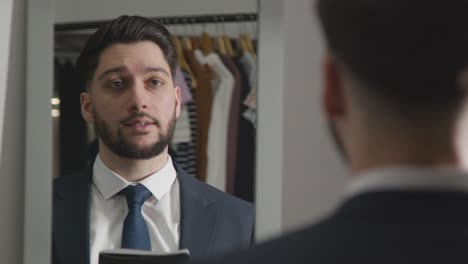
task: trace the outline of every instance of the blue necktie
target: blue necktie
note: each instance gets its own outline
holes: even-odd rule
[[[145,221],[143,217],[141,212],[141,208],[144,202],[151,196],[151,192],[144,186],[140,184],[135,185],[137,186],[128,185],[123,191],[127,201],[129,211],[124,221],[123,227],[122,238],[121,244],[122,248],[136,249],[143,250],[147,250],[151,251],[151,244],[148,229]]]

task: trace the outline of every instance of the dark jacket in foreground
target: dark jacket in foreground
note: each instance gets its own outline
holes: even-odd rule
[[[249,264],[255,263],[262,264],[277,264],[314,263],[320,264],[335,263],[347,264],[352,263],[389,263],[393,264],[410,263],[468,263],[468,192],[396,191],[363,193],[347,200],[333,215],[318,224],[300,231],[295,232],[253,248],[224,258],[214,259],[204,263],[232,264],[236,263]]]

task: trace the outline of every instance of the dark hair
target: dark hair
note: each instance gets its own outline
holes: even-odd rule
[[[162,51],[164,58],[168,64],[173,78],[174,78],[177,62],[177,57],[173,43],[169,32],[163,25],[156,21],[140,16],[128,16],[124,15],[119,17],[104,25],[98,28],[98,30],[90,36],[81,52],[80,56],[77,59],[77,70],[81,84],[86,88],[92,79],[99,63],[99,56],[105,49],[114,44],[119,43],[134,43],[140,41],[153,41]]]
[[[317,8],[329,50],[354,77],[363,84],[358,88],[373,99],[378,99],[376,103],[400,113],[422,115],[436,113],[446,115],[458,111],[464,98],[465,92],[459,81],[460,74],[467,65],[468,59],[468,1],[464,0],[447,1],[435,0],[318,0]]]

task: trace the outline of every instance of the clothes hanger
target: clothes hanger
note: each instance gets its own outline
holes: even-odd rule
[[[217,35],[215,38],[216,43],[217,47],[217,51],[222,55],[227,55],[227,53],[223,37],[222,35]]]
[[[192,44],[192,48],[195,50],[196,49],[201,49],[201,37],[199,36],[192,36],[190,39]]]
[[[221,32],[219,32],[219,27],[220,25],[217,17],[214,17],[214,20],[216,28],[217,33],[213,39],[216,46],[217,52],[222,55],[227,55],[226,52],[226,50],[223,38]]]
[[[193,49],[192,47],[192,43],[190,37],[186,36],[183,36],[182,39],[183,46],[184,50],[192,51]]]
[[[226,31],[227,33],[224,21],[224,19],[221,15],[222,31],[223,35],[222,36],[222,41],[224,42],[224,46],[225,46],[227,56],[232,57],[236,56],[233,50],[231,41],[229,37],[227,36]]]
[[[183,24],[185,33],[181,38],[182,46],[184,50],[192,51],[193,50],[192,45],[192,43],[188,34],[186,30],[186,26],[188,26],[187,20],[185,17],[183,20]]]
[[[206,24],[203,24],[204,29],[201,35],[201,39],[200,46],[202,51],[205,56],[209,54],[214,52],[214,50],[212,40],[209,34],[207,33],[206,28]]]
[[[176,49],[176,52],[178,64],[180,68],[186,71],[189,75],[191,79],[191,84],[193,89],[196,89],[197,85],[196,79],[191,69],[186,61],[184,56],[183,54],[182,47],[181,43],[179,39],[176,35],[172,35],[172,40]]]
[[[244,53],[249,52],[249,51],[245,42],[243,38],[241,38],[242,28],[241,29],[242,24],[241,23],[237,23],[236,25],[237,31],[235,35],[237,35],[238,36],[236,40],[236,52],[234,53],[241,55]]]
[[[205,56],[209,54],[214,52],[212,41],[210,36],[209,35],[206,31],[204,31],[201,36],[201,48]]]
[[[253,42],[250,36],[252,35],[256,35],[256,31],[252,29],[252,30],[247,30],[247,31],[246,35],[245,33],[246,44],[248,45],[248,49],[249,49],[254,58],[256,58],[256,54],[255,49],[253,45]],[[251,31],[252,33],[253,34],[249,34],[248,32]],[[252,27],[250,28],[253,28],[253,23],[252,25],[251,23]],[[254,21],[253,18],[252,21]],[[247,28],[249,27],[247,26],[246,26]]]
[[[193,25],[192,32],[193,33],[191,37],[189,37],[191,44],[193,50],[200,49],[201,49],[201,44],[200,31],[204,31],[202,30],[195,30],[195,28],[196,22],[194,18],[191,18],[191,25]],[[200,28],[202,28],[200,25],[199,23]]]
[[[242,52],[245,53],[250,53],[250,51],[248,47],[248,44],[247,44],[245,39],[243,38],[243,34],[240,34],[238,40],[239,45]]]
[[[226,48],[226,52],[229,57],[234,57],[235,55],[235,53],[232,46],[231,40],[227,35],[223,35],[223,40]]]
[[[247,26],[245,26],[245,32],[240,34],[240,38],[243,42],[247,51],[253,56],[256,56],[255,51],[253,47],[252,41],[248,33],[248,31],[249,31]]]
[[[176,35],[172,35],[171,37],[173,42],[176,49],[177,59],[179,66],[185,66],[185,62],[186,63],[183,56],[181,56],[182,54],[182,48],[181,43],[179,39]]]

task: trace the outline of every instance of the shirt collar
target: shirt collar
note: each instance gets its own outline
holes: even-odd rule
[[[347,196],[352,196],[360,193],[372,191],[397,190],[429,190],[452,191],[468,191],[468,173],[454,168],[439,168],[439,169],[420,167],[390,167],[388,168],[382,168],[368,171],[355,177],[346,188],[346,192]]]
[[[104,164],[98,155],[94,163],[93,170],[93,182],[98,191],[106,200],[111,198],[129,185],[134,185],[135,183],[127,181]],[[143,184],[152,194],[159,201],[165,194],[169,192],[176,178],[176,171],[173,165],[171,157],[169,155],[166,164],[159,170],[155,172],[138,183]]]

